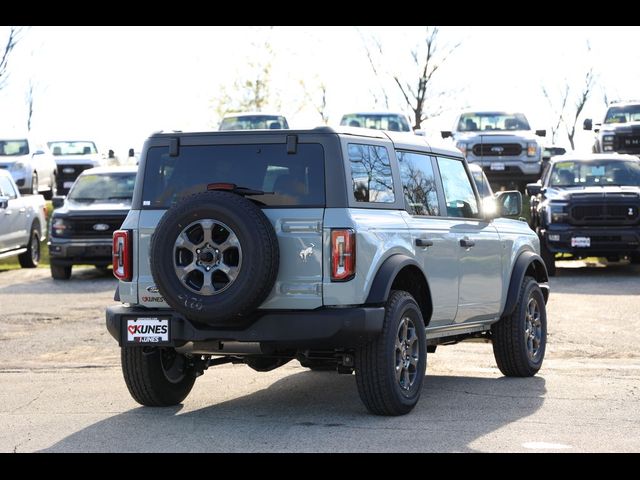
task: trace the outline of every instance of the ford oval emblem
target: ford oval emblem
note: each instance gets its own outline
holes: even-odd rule
[[[146,287],[146,291],[150,293],[159,293],[157,286],[153,285],[149,285],[151,286]]]
[[[491,152],[500,153],[502,153],[504,150],[504,148],[500,146],[493,146],[495,147],[491,147]]]
[[[100,223],[98,224],[93,225],[93,229],[97,231],[105,231],[109,230],[109,225],[107,224]]]

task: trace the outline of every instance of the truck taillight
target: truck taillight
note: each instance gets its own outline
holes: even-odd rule
[[[113,258],[113,272],[115,277],[123,281],[130,281],[132,277],[132,268],[131,235],[129,230],[118,230],[113,233],[113,242],[112,246]]]
[[[351,229],[331,229],[331,281],[347,281],[351,279],[355,276],[356,249],[355,236],[355,232]]]

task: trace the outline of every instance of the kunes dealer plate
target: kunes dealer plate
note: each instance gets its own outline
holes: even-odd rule
[[[159,344],[168,343],[170,338],[169,331],[169,319],[149,318],[140,317],[135,319],[128,319],[126,323],[126,334],[127,342],[132,343]]]

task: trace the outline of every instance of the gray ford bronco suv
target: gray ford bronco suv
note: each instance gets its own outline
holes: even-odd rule
[[[501,192],[496,199],[498,213],[486,214],[467,165],[459,151],[432,147],[421,137],[404,133],[322,127],[310,130],[154,134],[144,144],[131,209],[120,230],[113,235],[114,273],[120,281],[115,298],[124,304],[107,308],[107,328],[120,345],[123,374],[132,397],[145,406],[165,406],[180,403],[206,368],[225,363],[244,363],[258,371],[270,371],[296,358],[305,368],[355,374],[359,395],[369,411],[382,415],[406,414],[415,406],[421,393],[429,353],[438,346],[473,338],[491,340],[499,369],[507,376],[532,376],[541,368],[546,342],[547,271],[539,253],[539,240],[525,222],[495,217],[520,214],[522,198],[520,192]]]

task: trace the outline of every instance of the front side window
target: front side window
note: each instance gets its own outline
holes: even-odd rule
[[[393,203],[395,199],[393,188],[393,181],[390,160],[386,147],[360,144],[348,144],[348,151],[349,159],[351,170],[353,193],[356,201],[361,202],[384,203]]]
[[[438,157],[438,165],[442,180],[447,210],[446,215],[450,217],[475,218],[479,216],[478,202],[463,163],[461,160]]]
[[[9,197],[7,198],[13,199],[17,196],[15,191],[11,182],[8,178],[4,176],[0,176],[0,196]]]
[[[411,215],[419,215],[436,216],[440,215],[440,211],[436,186],[435,176],[430,156],[416,153],[396,151],[397,155],[407,210]]]

